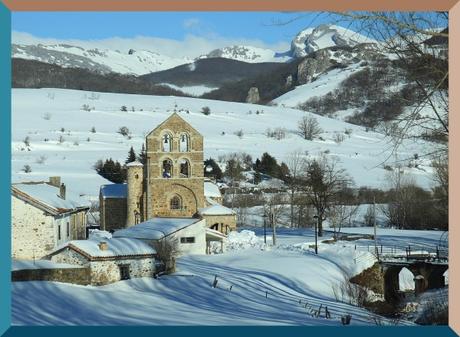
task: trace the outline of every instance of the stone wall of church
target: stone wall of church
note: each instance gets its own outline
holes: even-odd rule
[[[203,154],[203,137],[178,115],[174,114],[147,136],[147,178],[148,182],[146,206],[147,210],[147,218],[155,216],[182,217],[192,216],[201,208],[205,206],[204,189]],[[164,160],[169,160],[172,164],[170,177],[165,177],[163,173],[163,164]],[[180,164],[183,160],[187,160],[189,164],[188,177],[181,176]],[[171,209],[171,199],[175,196],[179,196],[181,201],[181,209]],[[188,140],[188,149],[181,148],[181,138],[185,134]],[[171,140],[170,146],[165,151],[164,144],[164,138],[167,134]]]

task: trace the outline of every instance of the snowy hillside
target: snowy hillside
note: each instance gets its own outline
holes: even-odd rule
[[[100,185],[108,182],[94,172],[93,166],[96,160],[110,158],[124,162],[131,145],[138,153],[147,133],[168,117],[175,109],[204,136],[204,156],[216,158],[230,152],[247,152],[255,159],[268,152],[280,161],[286,161],[288,155],[296,150],[315,157],[323,154],[336,157],[358,186],[386,187],[386,175],[388,171],[383,168],[384,161],[388,159],[388,165],[392,164],[391,150],[393,145],[383,135],[373,132],[366,132],[364,128],[321,116],[317,116],[322,132],[322,139],[304,140],[297,133],[297,122],[307,113],[295,109],[190,98],[100,93],[59,89],[12,89],[12,182],[47,179],[50,175],[60,175],[71,190],[94,197],[98,195]],[[419,153],[418,168],[404,167],[404,172],[412,177],[424,188],[432,187],[430,159],[423,157],[423,153],[432,151],[432,143],[420,141],[405,141],[398,150],[398,160],[413,158],[415,153]],[[285,128],[286,138],[279,140],[267,137],[266,131],[275,127]],[[117,132],[122,125],[128,127],[131,133],[131,137],[125,137]],[[200,112],[205,105],[210,108],[211,114],[207,116]],[[343,135],[341,143],[334,141],[338,134]],[[24,166],[29,165],[32,172],[24,173]],[[81,109],[86,104],[92,111]],[[122,106],[126,106],[128,111],[120,111]]]
[[[292,58],[286,55],[280,54],[274,51],[269,49],[259,48],[251,46],[231,46],[218,49],[212,51],[206,55],[201,56],[198,58],[211,58],[218,57],[227,58],[231,59],[250,63],[271,62],[286,62],[291,60]]]
[[[65,44],[47,45],[22,45],[12,44],[12,57],[34,60],[59,65],[65,67],[72,67],[83,68],[99,72],[114,72],[126,74],[142,75],[171,68],[190,62],[192,60],[185,58],[173,58],[150,51],[144,50],[136,50],[128,49],[123,51],[106,49],[87,49],[77,46],[73,46]]]
[[[337,46],[342,47],[346,46],[353,47],[362,43],[377,43],[376,41],[351,30],[339,26],[327,24],[323,24],[315,28],[308,28],[298,33],[291,43],[291,55],[294,57],[302,57],[312,52],[325,48]]]

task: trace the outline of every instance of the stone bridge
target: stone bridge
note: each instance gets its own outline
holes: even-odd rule
[[[399,291],[399,274],[402,269],[406,268],[414,274],[415,288],[415,293],[419,294],[429,289],[443,288],[445,285],[444,273],[448,269],[448,265],[447,261],[432,261],[414,260],[398,261],[381,259],[379,262],[382,270],[384,286],[384,296],[386,301],[394,303],[400,300],[401,295]]]

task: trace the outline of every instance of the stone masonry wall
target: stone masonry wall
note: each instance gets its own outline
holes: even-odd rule
[[[228,234],[226,230],[226,226],[228,226],[228,232],[236,230],[237,225],[236,224],[236,215],[203,215],[203,218],[206,219],[206,223],[208,228],[211,228],[215,223],[219,224],[218,229],[218,230],[224,234]]]
[[[12,257],[18,259],[38,259],[43,257],[50,253],[55,248],[55,230],[52,216],[46,216],[44,212],[29,204],[13,196],[12,197]]]

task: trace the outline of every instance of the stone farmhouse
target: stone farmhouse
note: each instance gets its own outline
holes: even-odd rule
[[[32,182],[12,184],[11,192],[12,202],[12,258],[17,259],[38,259],[47,255],[57,247],[71,240],[86,239],[86,215],[90,207],[90,203],[77,195],[68,192],[65,185],[60,181],[60,177],[51,177],[48,182]]]
[[[236,216],[233,211],[221,205],[222,196],[216,185],[204,179],[203,146],[203,136],[176,113],[172,115],[159,125],[146,136],[146,163],[134,162],[127,164],[127,184],[112,184],[101,186],[100,193],[100,209],[101,229],[108,231],[114,231],[127,228],[151,221],[155,218],[163,219],[168,218],[197,218],[206,220],[206,227],[220,232],[224,234],[236,229]],[[217,239],[216,235],[211,231],[207,231],[208,240]]]
[[[139,277],[153,277],[157,271],[158,267],[158,262],[156,258],[156,252],[154,248],[146,243],[140,240],[125,238],[115,238],[107,239],[102,238],[98,239],[80,240],[71,241],[50,254],[51,261],[58,263],[62,263],[79,266],[89,271],[81,275],[87,276],[82,284],[103,285],[127,279]]]

